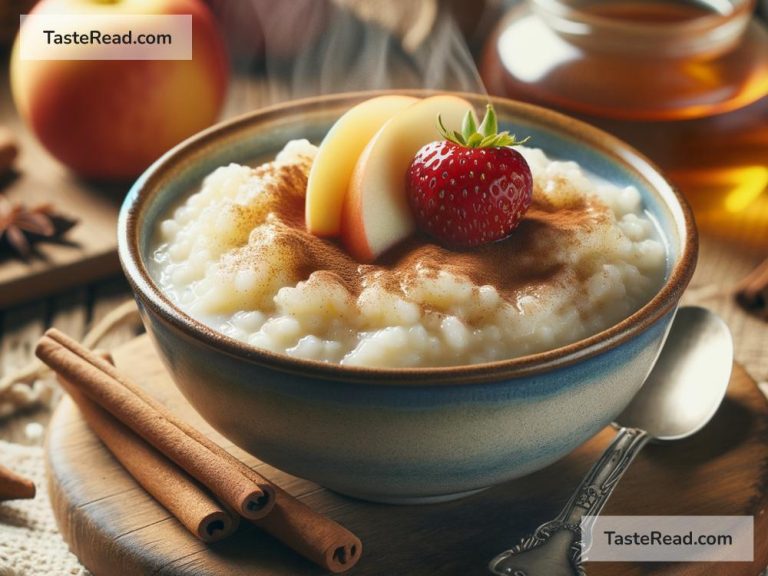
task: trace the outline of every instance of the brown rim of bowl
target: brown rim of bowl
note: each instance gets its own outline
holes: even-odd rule
[[[143,263],[139,246],[138,223],[150,191],[169,165],[183,166],[187,149],[209,145],[228,134],[236,133],[254,122],[280,118],[287,109],[295,113],[310,113],[328,105],[352,105],[366,98],[385,93],[409,94],[423,97],[438,91],[412,90],[391,90],[385,91],[347,93],[297,100],[275,105],[246,114],[214,126],[191,137],[169,151],[140,177],[129,196],[133,201],[121,210],[118,225],[119,256],[125,273],[137,297],[166,323],[186,336],[220,352],[280,371],[320,379],[388,385],[428,385],[482,383],[533,375],[567,366],[610,350],[643,332],[666,314],[674,310],[694,271],[698,250],[696,229],[692,212],[683,196],[667,182],[653,163],[624,142],[588,124],[542,107],[501,98],[455,92],[479,106],[490,100],[500,110],[513,111],[521,116],[530,115],[546,129],[555,130],[573,139],[587,138],[592,147],[628,166],[629,171],[654,190],[661,184],[660,199],[670,212],[681,242],[680,256],[659,292],[645,305],[625,319],[603,331],[576,342],[547,351],[506,360],[470,365],[411,368],[373,368],[341,365],[297,358],[260,349],[224,335],[181,311],[157,287]]]

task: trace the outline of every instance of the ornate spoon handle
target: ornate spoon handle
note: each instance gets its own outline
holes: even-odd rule
[[[522,540],[520,544],[500,554],[489,563],[491,573],[503,576],[563,576],[583,573],[580,563],[581,550],[580,539],[582,517],[595,517],[600,513],[615,487],[633,459],[650,438],[645,431],[635,428],[621,428],[615,438],[589,472],[556,518],[541,525],[534,534]]]

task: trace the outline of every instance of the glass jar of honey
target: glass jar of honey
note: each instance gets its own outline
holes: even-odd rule
[[[768,33],[763,22],[754,18],[755,0],[530,0],[514,5],[487,45],[480,69],[489,92],[548,106],[585,120],[627,140],[656,162],[687,196],[697,214],[700,225],[725,226],[729,215],[748,213],[768,227]]]

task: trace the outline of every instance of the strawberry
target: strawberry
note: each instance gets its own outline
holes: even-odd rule
[[[525,143],[527,139],[520,141],[506,131],[498,133],[496,114],[489,103],[484,119],[478,128],[474,111],[469,111],[463,120],[461,133],[455,131],[448,133],[439,116],[437,122],[445,140],[433,142],[421,148],[412,161],[407,172],[407,195],[417,224],[420,228],[446,245],[460,247],[471,247],[504,239],[512,233],[531,204],[532,196],[532,176],[529,166],[520,153],[509,147]]]

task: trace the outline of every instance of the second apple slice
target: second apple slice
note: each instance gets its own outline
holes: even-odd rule
[[[309,175],[307,187],[305,214],[307,231],[318,236],[336,236],[340,233],[342,206],[356,162],[365,146],[384,123],[401,111],[418,101],[417,98],[401,95],[384,95],[364,101],[351,108],[336,121],[321,143]]]
[[[367,145],[357,161],[344,202],[342,214],[342,240],[347,251],[361,262],[370,262],[413,232],[415,225],[406,196],[406,173],[411,161],[422,146],[441,138],[438,128],[437,119],[439,114],[448,130],[459,130],[465,113],[473,107],[469,102],[459,97],[450,95],[437,95],[416,102],[387,121]]]

